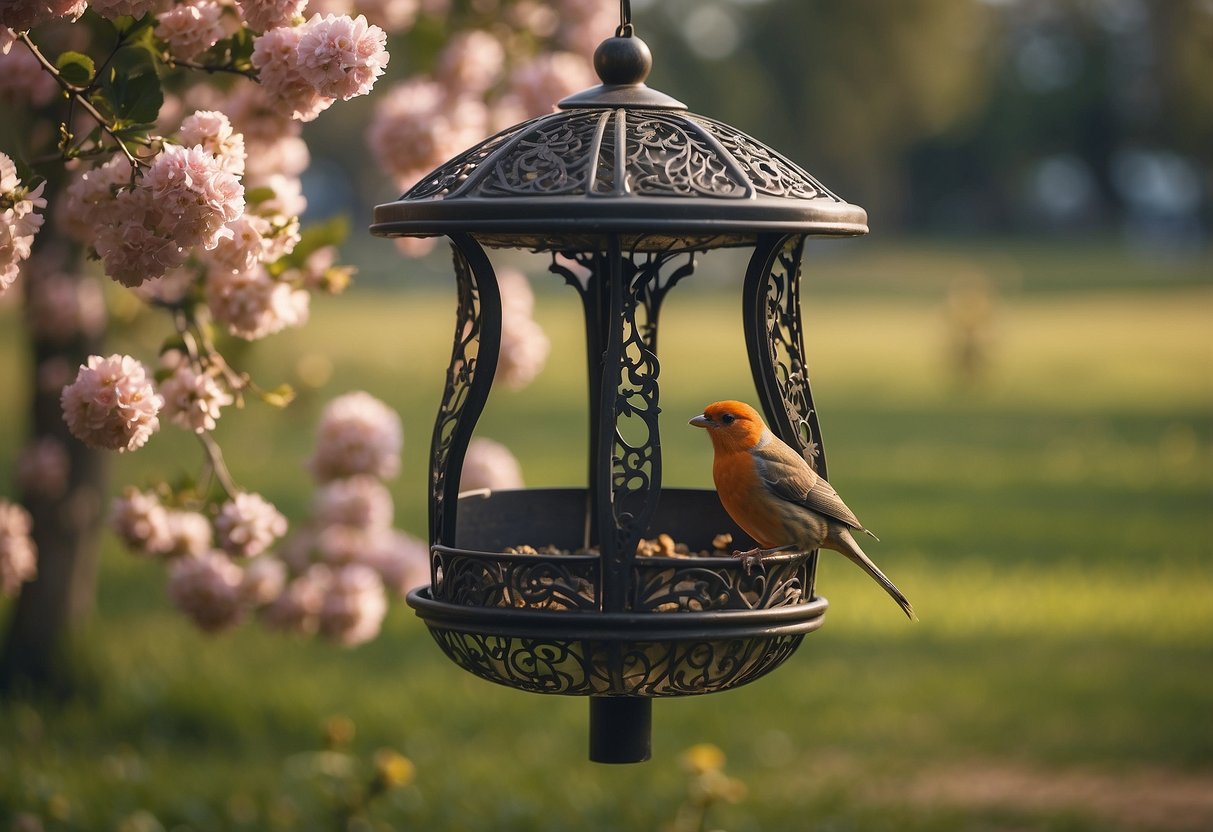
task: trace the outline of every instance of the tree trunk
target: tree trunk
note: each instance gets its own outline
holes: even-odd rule
[[[66,488],[56,496],[25,492],[22,501],[33,518],[33,538],[38,550],[38,576],[24,586],[12,610],[0,657],[0,693],[69,696],[78,693],[89,672],[72,640],[95,608],[96,561],[101,523],[105,514],[104,497],[106,464],[104,452],[89,449],[71,436],[63,420],[59,397],[63,385],[72,381],[79,365],[100,348],[100,334],[80,334],[66,342],[54,343],[38,337],[28,328],[32,364],[29,378],[31,408],[30,441],[51,436],[65,448],[69,462]],[[27,307],[34,288],[27,283],[25,291]],[[22,280],[36,280],[29,268]]]

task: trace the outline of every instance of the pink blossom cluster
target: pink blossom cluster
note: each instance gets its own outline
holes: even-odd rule
[[[619,22],[618,10],[610,3],[604,3],[597,0],[557,0],[556,11],[560,22],[559,29],[559,40],[572,53],[580,55],[593,55],[598,45],[613,33]]]
[[[195,511],[164,506],[154,492],[141,492],[129,486],[113,501],[109,518],[110,527],[131,551],[146,556],[168,559],[183,557],[197,557],[213,549],[213,534],[210,522],[205,515]]]
[[[199,371],[181,352],[169,351],[164,358],[171,367],[171,373],[161,382],[159,391],[164,401],[161,414],[176,425],[196,433],[203,433],[214,430],[222,408],[233,403],[235,399],[220,382],[213,371]]]
[[[193,248],[213,249],[228,232],[225,226],[244,212],[244,188],[237,176],[227,171],[220,159],[199,145],[188,147],[169,145],[158,154],[143,177],[134,185],[118,192],[96,231],[95,248],[110,276],[127,286],[136,286],[148,279],[158,277],[184,262]]]
[[[568,52],[550,52],[541,54],[513,70],[509,80],[509,94],[518,104],[525,117],[537,116],[552,112],[555,106],[562,98],[599,83],[588,59],[579,54]]]
[[[60,88],[52,76],[44,70],[32,53],[27,49],[20,47],[8,50],[0,49],[0,103],[12,106],[24,106],[41,107],[50,102]],[[0,40],[3,40],[3,29],[0,29]]]
[[[247,608],[242,590],[245,576],[243,570],[221,551],[209,551],[196,556],[175,559],[169,566],[167,590],[171,602],[203,631],[213,633],[232,627],[243,619]]]
[[[229,333],[246,340],[260,339],[289,327],[301,326],[308,320],[310,297],[306,292],[272,277],[263,265],[257,264],[243,271],[215,268],[209,269],[206,280],[206,299],[213,318],[225,326]]]
[[[399,418],[383,403],[362,392],[345,395],[331,402],[322,416],[312,470],[318,482],[309,519],[282,547],[282,557],[293,574],[281,593],[263,612],[267,623],[282,630],[320,634],[347,646],[361,643],[376,636],[387,608],[386,589],[400,595],[428,580],[428,549],[423,543],[394,528],[392,498],[381,477],[394,475],[399,463],[400,431]],[[353,464],[331,465],[340,448],[352,453]]]
[[[369,474],[381,479],[390,479],[398,473],[403,442],[403,431],[399,416],[384,403],[364,391],[356,391],[339,397],[328,403],[322,413],[315,446],[308,466],[316,480],[321,483],[362,474]]]
[[[324,15],[364,15],[369,21],[392,33],[397,33],[405,31],[412,27],[422,9],[422,5],[433,6],[435,0],[374,0],[312,0],[308,5],[309,10]],[[423,10],[433,14],[435,10],[427,8]],[[446,14],[444,10],[438,14]]]
[[[89,0],[88,5],[96,14],[108,19],[112,19],[122,16],[129,16],[137,19],[149,12],[157,12],[167,5],[167,0]]]
[[[254,557],[268,551],[277,539],[287,534],[287,519],[270,503],[258,494],[244,491],[236,495],[223,504],[214,522],[219,544],[225,552],[235,557]]]
[[[16,32],[21,32],[55,19],[68,18],[75,19],[82,15],[88,5],[87,0],[6,0],[0,7],[0,27],[6,27]]]
[[[31,538],[32,520],[28,512],[20,506],[0,497],[0,595],[11,596],[16,594],[21,584],[37,576],[37,554],[36,547]]]
[[[519,462],[506,446],[487,438],[477,437],[470,442],[466,452],[461,472],[460,487],[461,492],[485,489],[493,490],[516,489],[525,487]]]
[[[301,16],[309,0],[237,0],[237,7],[246,25],[254,31],[263,32],[279,27],[290,26],[296,17]]]
[[[40,183],[32,190],[24,186],[18,177],[15,162],[6,155],[0,152],[0,296],[15,282],[19,272],[20,264],[30,256],[33,239],[45,219],[38,212],[47,206],[42,194],[45,183]]]
[[[215,0],[186,0],[157,15],[155,30],[156,36],[167,43],[172,56],[191,61],[213,46],[227,34],[227,27],[223,19],[223,7]]]
[[[72,435],[90,447],[124,452],[141,448],[159,427],[158,413],[165,402],[155,391],[144,366],[131,356],[115,354],[106,358],[96,355],[89,356],[86,364],[80,366],[75,381],[62,389],[61,403],[66,423]]]
[[[337,100],[345,100],[368,93],[387,65],[386,34],[380,27],[369,24],[363,15],[356,17],[317,14],[300,26],[280,26],[267,31],[255,40],[251,61],[259,73],[259,80],[281,112],[301,121],[309,121]]]
[[[532,317],[534,300],[529,283],[522,273],[509,268],[502,268],[497,276],[502,302],[502,326],[501,343],[495,380],[508,389],[519,390],[530,384],[544,368],[550,349],[550,340],[542,328]]]

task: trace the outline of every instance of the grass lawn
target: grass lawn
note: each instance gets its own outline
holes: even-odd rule
[[[713,743],[727,754],[726,772],[746,785],[742,800],[712,807],[708,828],[742,830],[1204,830],[1213,828],[1213,290],[1209,261],[1151,260],[1097,247],[887,245],[834,252],[812,248],[804,290],[806,339],[833,484],[882,541],[864,547],[911,599],[922,620],[909,624],[879,588],[841,557],[824,552],[817,587],[832,602],[823,627],[775,674],[727,694],[656,702],[653,761],[609,768],[586,762],[586,702],[521,693],[483,683],[446,661],[409,609],[395,604],[381,639],[355,650],[284,638],[250,625],[214,639],[195,632],[166,602],[160,567],[132,558],[108,535],[102,559],[98,612],[83,639],[96,686],[80,701],[0,703],[0,830],[25,811],[55,829],[186,830],[336,829],[332,805],[366,774],[374,751],[394,747],[416,764],[413,784],[380,797],[358,829],[499,830],[658,830],[672,820],[691,783],[678,758],[693,743]],[[299,384],[304,394],[286,415],[259,406],[226,416],[219,433],[236,478],[298,517],[311,493],[302,466],[322,402],[346,390],[365,388],[402,412],[407,456],[395,490],[398,525],[424,535],[426,451],[451,337],[454,299],[450,280],[413,280],[397,293],[370,267],[366,286],[339,299],[317,301],[307,330],[276,336],[249,354],[256,379]],[[662,445],[667,486],[710,486],[710,453],[703,435],[684,423],[714,398],[753,398],[741,337],[735,277],[707,272],[671,293],[662,323]],[[538,280],[537,314],[556,346],[543,376],[523,393],[495,393],[479,429],[519,455],[529,486],[582,484],[585,460],[581,319],[570,290]],[[978,274],[993,288],[987,366],[974,383],[953,374],[947,288]],[[0,493],[11,493],[9,472],[24,428],[15,309],[0,309]],[[168,428],[139,453],[114,459],[114,486],[190,471],[193,442]],[[342,752],[324,753],[323,725],[334,714],[349,718],[357,730]],[[156,326],[135,322],[113,347],[154,354]],[[311,390],[299,376],[328,380]]]

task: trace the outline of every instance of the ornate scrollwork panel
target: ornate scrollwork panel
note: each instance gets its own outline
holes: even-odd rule
[[[487,400],[498,358],[501,332],[500,297],[491,266],[479,245],[465,235],[456,235],[451,241],[458,291],[456,324],[451,359],[431,442],[430,543],[454,544],[455,517],[454,511],[463,459],[474,428]]]
[[[591,485],[603,558],[603,607],[609,610],[623,609],[628,601],[629,568],[641,535],[650,522],[659,496],[661,480],[658,389],[657,328],[661,304],[667,292],[679,281],[694,271],[693,255],[623,254],[616,247],[607,258],[594,258],[598,270],[590,276],[590,287],[582,297],[592,297],[594,281],[608,280],[608,314],[600,319],[609,330],[602,361],[601,395],[596,404],[603,423],[597,445],[599,457],[594,467],[598,481]]]
[[[459,191],[480,167],[484,161],[507,142],[528,128],[531,122],[526,122],[506,131],[496,134],[447,162],[419,181],[405,193],[402,199],[444,198]]]
[[[711,134],[744,171],[746,177],[758,193],[774,197],[808,199],[823,197],[838,202],[844,202],[816,179],[798,166],[734,128],[717,121],[696,115],[695,120]]]
[[[677,559],[642,558],[637,560],[634,569],[632,610],[663,613],[698,612],[732,609],[760,609],[798,604],[805,600],[805,588],[808,584],[805,558],[799,557],[784,560],[772,559],[764,564],[764,569],[747,574],[743,569],[724,569],[701,565],[685,566]]]
[[[571,695],[622,695],[660,697],[710,693],[730,689],[754,680],[774,669],[791,655],[803,640],[803,634],[665,641],[609,641],[550,638],[540,639],[467,632],[431,627],[431,634],[447,656],[461,667],[489,681],[532,692]]]
[[[536,124],[516,139],[512,146],[501,154],[478,186],[480,194],[484,196],[572,195],[586,193],[590,172],[588,162],[598,134],[609,116],[608,112],[589,111],[561,119]]]
[[[434,553],[434,580],[432,591],[435,599],[465,606],[532,609],[561,611],[576,610],[593,610],[597,608],[596,582],[598,573],[598,563],[590,558],[523,556],[490,556],[444,551]]]
[[[744,307],[746,340],[756,387],[772,429],[786,442],[799,448],[821,476],[826,475],[818,418],[813,402],[804,345],[800,298],[800,278],[804,236],[773,237],[761,239],[751,260],[744,291]]]
[[[748,189],[741,177],[724,162],[722,156],[701,137],[687,130],[685,119],[673,119],[658,113],[637,112],[630,114],[626,128],[626,188],[639,195],[727,198],[745,198]],[[624,119],[625,113],[621,110],[617,116]]]

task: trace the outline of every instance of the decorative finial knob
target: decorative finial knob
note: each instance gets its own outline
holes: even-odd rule
[[[593,60],[595,69],[599,77],[605,85],[635,85],[643,83],[648,76],[652,66],[652,55],[646,43],[638,37],[630,34],[626,36],[617,35],[603,41],[596,49]]]

